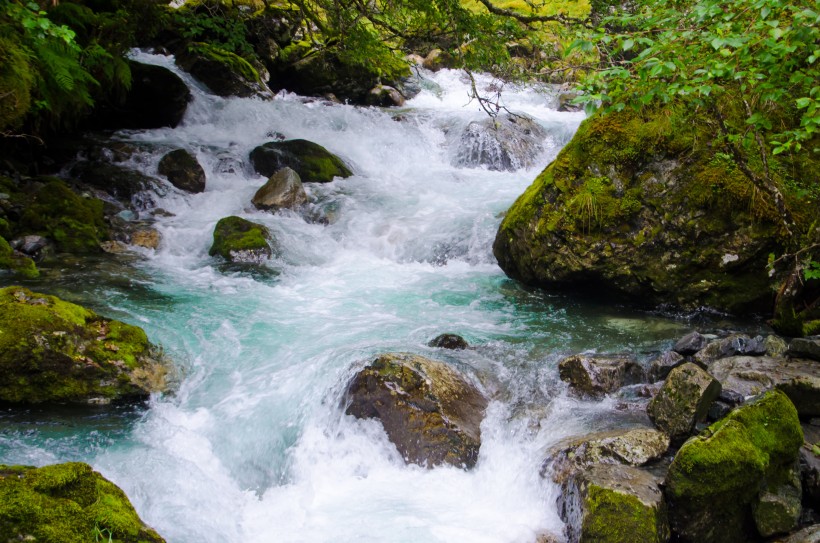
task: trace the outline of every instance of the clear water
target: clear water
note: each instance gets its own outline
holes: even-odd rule
[[[539,534],[561,535],[562,526],[554,504],[558,489],[538,475],[545,448],[563,436],[644,421],[640,403],[623,396],[592,403],[572,398],[557,377],[556,363],[563,355],[584,350],[631,351],[642,357],[689,330],[691,323],[529,290],[507,279],[496,265],[490,249],[500,217],[537,174],[537,170],[502,173],[454,166],[453,152],[461,129],[484,114],[467,100],[467,86],[457,71],[426,75],[424,92],[400,110],[368,109],[306,101],[288,94],[269,101],[214,98],[193,82],[195,100],[179,128],[119,133],[119,139],[145,144],[133,165],[155,176],[158,160],[170,148],[186,147],[194,151],[207,173],[207,191],[191,196],[167,187],[152,199],[172,216],[156,215],[163,242],[158,250],[118,260],[64,262],[46,272],[50,291],[141,327],[175,359],[183,374],[176,394],[153,398],[148,410],[56,410],[0,411],[0,463],[44,464],[70,460],[87,461],[126,491],[143,519],[173,543],[196,542],[534,542]],[[378,423],[344,416],[338,404],[345,384],[355,370],[381,352],[410,351],[448,361],[471,377],[492,399],[482,427],[483,440],[477,467],[470,472],[444,467],[431,470],[405,465]],[[329,217],[329,224],[310,223],[296,213],[264,213],[253,210],[249,200],[264,180],[249,169],[247,153],[275,133],[319,142],[354,166],[353,178],[307,187],[316,213]],[[269,226],[281,250],[265,275],[226,269],[206,255],[217,219],[237,214]],[[531,88],[507,89],[507,107],[534,116],[551,134],[539,163],[545,165],[571,136],[584,115],[554,111],[550,97]],[[475,347],[466,351],[440,352],[425,345],[442,331],[460,333]],[[165,57],[140,54],[142,60],[172,67]]]

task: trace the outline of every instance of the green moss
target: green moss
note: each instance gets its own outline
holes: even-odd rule
[[[20,227],[29,231],[40,234],[53,240],[61,251],[77,253],[101,252],[99,244],[108,238],[108,231],[103,215],[103,203],[99,199],[82,197],[76,194],[61,180],[54,178],[45,178],[46,184],[36,192],[21,218]]]
[[[0,235],[0,270],[7,269],[20,276],[26,278],[31,279],[39,277],[39,272],[33,260],[24,256],[15,255],[11,247],[4,238]]]
[[[213,243],[209,253],[212,257],[218,255],[231,260],[231,253],[241,251],[261,251],[270,253],[270,247],[268,242],[270,235],[268,229],[263,226],[235,216],[220,219],[215,227]]]
[[[303,182],[330,182],[336,177],[347,178],[353,174],[341,159],[322,146],[310,141],[298,139],[277,142],[270,142],[256,148],[252,151],[250,157],[257,171],[265,175],[270,176],[283,167],[289,167],[296,171]]]
[[[43,402],[83,402],[93,398],[122,399],[146,397],[150,391],[163,388],[165,373],[143,331],[139,328],[117,321],[105,319],[80,306],[63,301],[55,297],[32,292],[19,286],[0,289],[0,400],[10,402],[38,403]]]
[[[35,76],[29,64],[29,56],[16,40],[5,37],[0,37],[0,131],[17,128],[22,122],[31,107],[31,93],[35,80]]]
[[[200,55],[206,59],[223,65],[229,71],[238,74],[248,81],[254,83],[261,83],[261,79],[258,72],[248,61],[236,54],[207,43],[201,42],[194,42],[189,47],[189,52]]]
[[[604,488],[593,485],[589,488],[585,504],[586,513],[582,527],[581,541],[595,541],[605,543],[660,543],[658,536],[658,526],[664,522],[657,518],[657,512],[649,508],[634,496],[616,491],[608,488]]]
[[[23,541],[32,540],[44,543],[87,543],[95,540],[95,534],[110,534],[114,542],[122,543],[158,543],[164,541],[157,533],[142,523],[127,497],[121,490],[84,463],[66,463],[37,468],[18,466],[0,466],[0,541]]]

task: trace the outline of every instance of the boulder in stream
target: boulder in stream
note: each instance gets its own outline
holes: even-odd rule
[[[255,194],[252,200],[253,205],[259,210],[273,210],[285,208],[291,209],[296,208],[306,203],[308,198],[301,181],[299,174],[289,167],[285,167],[273,174],[268,180]]]
[[[223,97],[256,97],[271,98],[272,94],[262,79],[258,70],[243,58],[231,52],[211,44],[196,41],[176,54],[176,63],[207,86],[213,93]]]
[[[679,442],[686,438],[693,430],[696,423],[705,419],[711,404],[719,396],[721,389],[720,383],[710,375],[694,364],[686,363],[675,368],[670,372],[661,388],[649,403],[647,407],[647,413],[654,424],[661,430],[670,436],[674,442]]]
[[[568,539],[573,543],[595,542],[604,543],[663,543],[669,540],[670,534],[666,505],[663,494],[659,487],[660,479],[648,472],[634,467],[620,465],[600,464],[579,472],[564,485],[559,500],[559,512],[567,525]]]
[[[320,145],[306,140],[295,139],[291,140],[269,142],[255,148],[250,154],[250,159],[257,173],[268,177],[285,167],[291,168],[299,175],[302,182],[307,183],[314,182],[321,183],[330,182],[336,177],[347,178],[353,174],[342,160]]]
[[[623,355],[612,356],[579,354],[565,358],[559,362],[559,373],[561,380],[568,382],[571,388],[580,394],[598,397],[618,389],[627,384],[632,384],[639,381],[642,369],[638,363],[630,357]]]
[[[19,276],[30,279],[35,278],[39,276],[39,272],[33,260],[26,256],[15,251],[4,238],[0,235],[0,271],[7,270],[12,273]]]
[[[670,505],[670,520],[673,529],[685,542],[712,543],[739,543],[757,539],[757,532],[752,515],[752,506],[764,484],[782,479],[784,473],[794,465],[803,441],[803,435],[796,409],[785,394],[777,390],[773,390],[736,409],[723,419],[711,425],[699,435],[688,440],[676,454],[665,479],[666,495]]]
[[[15,403],[84,403],[103,404],[115,401],[146,400],[151,392],[164,390],[167,386],[168,365],[157,348],[152,345],[141,328],[102,317],[85,308],[45,294],[35,293],[21,287],[8,287],[0,290],[0,401]]]
[[[199,193],[205,191],[206,180],[206,176],[202,167],[194,156],[188,151],[184,149],[176,149],[163,156],[158,166],[158,173],[168,178],[172,185],[181,190],[193,193]]]
[[[471,122],[461,135],[456,154],[455,161],[458,165],[471,167],[484,166],[491,170],[502,171],[512,171],[533,166],[537,157],[542,151],[547,134],[544,128],[531,118],[521,115],[507,114],[499,117]]]
[[[210,256],[220,256],[230,262],[239,263],[260,263],[269,259],[272,255],[271,243],[272,237],[269,230],[264,226],[236,216],[231,216],[219,220],[215,227],[213,235],[213,243],[209,251]]]
[[[464,338],[457,334],[449,333],[444,333],[437,336],[428,342],[428,346],[436,348],[440,348],[454,350],[463,350],[468,348],[469,344]]]
[[[443,464],[472,468],[477,461],[480,444],[480,425],[488,401],[478,389],[447,364],[412,354],[398,353],[382,355],[357,373],[348,385],[346,396],[346,413],[359,418],[376,418],[380,420],[388,436],[406,461],[431,468]]]
[[[164,543],[164,539],[140,519],[124,492],[85,463],[71,462],[40,467],[0,465],[0,541],[33,541],[71,543],[85,543],[95,541],[116,541],[120,543]]]

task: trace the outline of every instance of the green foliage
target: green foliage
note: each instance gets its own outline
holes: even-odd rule
[[[808,265],[804,270],[804,278],[807,280],[820,279],[820,262],[811,261]]]
[[[180,30],[182,38],[195,42],[206,42],[210,45],[227,51],[248,59],[254,58],[253,48],[248,41],[247,30],[244,18],[239,10],[230,8],[218,0],[207,0],[199,2],[189,2],[171,14],[171,23]]]
[[[602,29],[582,36],[573,47],[597,49],[605,60],[603,69],[590,73],[580,87],[586,92],[578,101],[594,108],[599,101],[606,109],[620,110],[627,106],[682,100],[694,107],[701,107],[725,113],[724,105],[731,104],[743,109],[742,121],[727,126],[727,139],[748,149],[769,145],[763,152],[772,155],[799,151],[808,145],[813,146],[820,127],[820,63],[816,62],[820,56],[820,17],[815,3],[805,0],[790,2],[779,0],[708,0],[697,2],[640,2],[634,12],[620,14],[604,19]]]

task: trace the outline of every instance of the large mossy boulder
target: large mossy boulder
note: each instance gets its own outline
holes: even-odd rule
[[[645,471],[632,467],[620,465],[595,465],[584,471],[577,473],[563,488],[559,503],[560,513],[567,525],[568,538],[571,543],[665,543],[670,537],[666,503],[659,487],[660,479]]]
[[[21,215],[18,226],[21,231],[28,233],[34,233],[47,237],[55,243],[59,251],[74,253],[90,253],[101,252],[100,243],[109,238],[108,227],[104,219],[102,201],[95,198],[81,196],[72,191],[62,180],[55,178],[43,178],[40,188],[36,190]]]
[[[584,121],[573,138],[508,211],[498,231],[492,250],[505,273],[522,282],[553,289],[597,290],[602,297],[625,296],[649,305],[668,304],[687,309],[710,307],[731,312],[770,312],[779,277],[769,278],[767,263],[770,254],[786,254],[790,237],[772,199],[764,196],[725,149],[713,144],[716,124],[704,114],[672,104],[663,108],[600,114]],[[797,179],[812,179],[817,170],[810,153],[771,172],[777,182],[786,183],[785,174]],[[816,211],[816,202],[786,194],[786,204],[799,222],[792,229],[807,233]]]
[[[167,177],[171,184],[177,188],[184,191],[194,193],[200,193],[205,190],[206,180],[206,175],[202,167],[194,156],[188,151],[184,149],[176,149],[163,156],[158,165],[158,173]]]
[[[213,235],[213,243],[209,251],[209,256],[220,256],[230,262],[239,263],[260,263],[269,259],[272,255],[271,243],[272,237],[269,230],[264,226],[236,216],[231,216],[219,220],[215,227]]]
[[[697,436],[688,440],[677,453],[668,471],[665,482],[667,498],[670,504],[670,519],[673,529],[683,541],[703,543],[739,543],[756,539],[758,535],[752,516],[752,507],[764,487],[782,479],[798,459],[798,451],[803,443],[803,435],[796,409],[785,394],[777,390],[773,390],[738,408]]]
[[[192,97],[189,89],[179,76],[164,67],[129,61],[131,73],[131,87],[122,102],[111,101],[97,104],[96,113],[86,123],[89,127],[115,129],[152,129],[166,127],[176,127],[182,120]]]
[[[128,498],[122,490],[84,463],[74,462],[41,467],[13,466],[0,465],[0,541],[27,541],[47,543],[87,543],[97,541],[115,541],[119,543],[163,543],[164,539],[140,519]]]
[[[256,96],[268,98],[272,96],[267,86],[262,80],[258,71],[245,59],[231,52],[213,45],[201,42],[193,42],[184,49],[178,52],[176,56],[176,63],[207,86],[214,94],[224,97],[251,97]]]
[[[303,183],[324,183],[332,181],[336,177],[346,178],[351,176],[352,172],[342,160],[322,146],[310,141],[298,139],[273,142],[269,142],[255,148],[250,154],[250,159],[257,173],[269,177],[285,167],[290,168],[296,172]]]
[[[21,287],[8,287],[0,290],[0,401],[16,403],[108,403],[112,401],[146,400],[151,392],[165,390],[168,370],[159,350],[150,343],[141,328],[102,317],[90,310],[49,295],[35,293]]]
[[[356,374],[348,385],[346,395],[346,413],[359,418],[376,418],[380,420],[389,438],[407,462],[430,467],[446,464],[467,468],[473,467],[477,461],[480,445],[480,425],[488,401],[478,389],[447,364],[411,354],[383,354]]]

